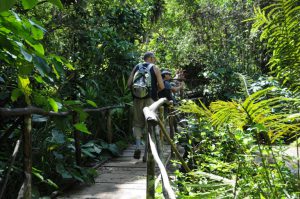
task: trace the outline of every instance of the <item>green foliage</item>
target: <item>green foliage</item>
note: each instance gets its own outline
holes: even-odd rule
[[[251,77],[265,71],[265,55],[260,54],[265,50],[263,46],[259,45],[259,41],[257,37],[252,37],[250,33],[251,23],[242,21],[249,18],[254,14],[252,8],[256,1],[195,1],[166,0],[164,7],[164,14],[159,22],[153,27],[149,42],[145,45],[144,49],[153,49],[157,54],[159,58],[159,65],[162,68],[184,69],[186,74],[186,83],[189,89],[194,91],[192,97],[204,97],[206,105],[212,101],[219,99],[226,100],[234,97],[237,98],[241,97],[240,92],[240,83],[235,72],[242,72]]]
[[[260,39],[267,45],[269,52],[273,55],[269,61],[269,65],[273,73],[280,79],[281,79],[283,84],[286,84],[294,90],[299,91],[299,85],[298,81],[299,77],[299,62],[300,64],[299,56],[300,58],[299,51],[299,36],[300,29],[298,24],[300,20],[299,13],[300,7],[298,1],[294,0],[277,0],[270,5],[263,8],[264,9],[256,8],[255,11],[256,17],[254,18],[255,22],[252,29],[253,33],[257,33],[261,29]]]
[[[0,8],[0,12],[6,11],[13,7],[14,5],[17,1],[15,0],[1,0],[0,2],[1,6]],[[24,9],[30,9],[34,7],[38,2],[38,0],[21,0],[22,5]],[[62,4],[60,0],[46,0],[52,4],[58,6],[59,8],[63,8]]]
[[[298,183],[293,169],[287,167],[287,159],[284,159],[284,146],[281,145],[281,138],[276,136],[284,131],[290,133],[295,129],[300,129],[296,119],[287,121],[285,117],[299,117],[292,113],[290,109],[283,108],[288,104],[298,102],[298,100],[275,96],[278,94],[270,92],[275,88],[270,88],[256,92],[251,95],[243,102],[227,102],[221,101],[213,102],[208,110],[204,105],[198,106],[192,102],[188,102],[178,109],[188,113],[193,113],[189,119],[187,127],[178,135],[178,142],[185,147],[187,160],[189,165],[195,171],[187,174],[177,171],[178,196],[182,198],[189,198],[210,197],[217,198],[221,197],[236,198],[258,197],[272,198],[289,196],[293,197],[297,196]],[[225,178],[234,180],[236,184],[232,186],[204,176],[201,172],[211,173]],[[273,136],[272,139],[276,139],[277,147],[272,147],[262,142],[259,133],[268,133],[269,136]]]
[[[279,137],[290,134],[291,135],[297,134],[299,130],[298,118],[298,114],[294,114],[291,109],[295,103],[299,104],[299,100],[294,98],[288,98],[279,96],[267,97],[267,95],[276,95],[276,89],[271,87],[271,88],[264,89],[254,93],[247,98],[244,102],[240,102],[234,101],[230,102],[218,101],[211,103],[210,107],[213,113],[212,117],[212,124],[218,127],[225,124],[237,129],[244,129],[250,126],[256,125],[260,125],[259,131],[262,131],[267,134],[270,138],[272,142],[276,140]],[[274,93],[270,93],[271,90]],[[286,110],[290,110],[289,112]]]

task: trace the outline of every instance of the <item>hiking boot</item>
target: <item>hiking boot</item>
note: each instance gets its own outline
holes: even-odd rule
[[[138,149],[137,148],[134,152],[134,156],[132,156],[136,159],[140,159],[141,153],[142,152]]]

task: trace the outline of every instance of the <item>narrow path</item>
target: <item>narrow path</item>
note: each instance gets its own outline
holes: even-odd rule
[[[142,157],[138,160],[133,158],[134,146],[131,146],[124,150],[121,156],[114,158],[107,162],[97,169],[99,175],[95,180],[95,184],[89,185],[79,185],[73,188],[70,192],[59,198],[62,199],[146,199],[146,180],[147,164],[142,161]],[[167,152],[163,153],[166,157],[170,152],[169,147],[165,147]],[[142,156],[145,150],[142,150]],[[157,170],[158,173],[158,167]]]

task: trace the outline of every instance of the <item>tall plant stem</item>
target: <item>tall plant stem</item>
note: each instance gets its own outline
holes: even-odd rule
[[[234,190],[234,199],[235,199],[239,196],[237,194],[238,180],[240,168],[241,167],[240,164],[241,164],[239,158],[238,159],[238,166],[236,176]]]
[[[279,166],[276,158],[274,154],[273,148],[269,145],[269,148],[271,152],[273,160],[274,160],[276,167],[280,175],[280,176],[284,183],[286,183],[286,181]]]
[[[274,193],[273,189],[269,175],[268,168],[267,170],[265,159],[263,155],[263,153],[261,147],[260,140],[258,139],[259,135],[257,130],[256,129],[256,134],[258,145],[259,151],[261,156],[263,167],[265,172],[265,176],[267,180],[267,182],[269,185],[271,192]]]
[[[300,169],[300,165],[299,154],[299,144],[298,139],[299,139],[297,134],[296,146],[297,152],[297,176],[299,181],[300,177],[300,172],[299,174],[300,170],[299,172]]]

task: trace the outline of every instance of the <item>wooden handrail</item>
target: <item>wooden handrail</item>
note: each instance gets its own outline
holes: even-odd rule
[[[148,135],[149,142],[152,154],[153,154],[154,159],[158,165],[159,168],[162,176],[163,181],[162,181],[165,188],[167,192],[169,198],[174,199],[176,198],[175,195],[174,191],[172,189],[170,184],[168,175],[164,166],[157,152],[154,142],[152,140],[150,135]]]
[[[174,199],[176,198],[175,194],[171,187],[169,180],[168,175],[164,166],[160,158],[155,145],[151,137],[155,137],[155,133],[153,133],[153,129],[155,129],[155,127],[160,121],[157,116],[156,112],[161,105],[168,102],[169,101],[165,98],[161,98],[148,107],[146,107],[142,110],[145,116],[146,121],[147,119],[148,127],[151,132],[148,132],[148,143],[150,147],[148,148],[152,149],[148,151],[147,166],[147,186],[146,195],[147,199],[154,199],[155,197],[155,192],[154,171],[154,163],[153,159],[155,160],[159,167],[162,178],[163,186],[163,191],[165,198],[169,198]],[[156,142],[157,146],[159,146],[159,142],[157,139]],[[158,137],[157,135],[156,138]]]
[[[65,116],[73,114],[73,122],[76,123],[77,121],[76,117],[76,112],[72,110],[62,112],[46,111],[44,109],[32,106],[21,108],[0,108],[0,117],[9,117],[24,116],[23,139],[24,145],[23,143],[24,153],[24,167],[25,179],[21,188],[18,194],[18,198],[23,198],[27,199],[31,198],[32,187],[32,175],[31,177],[32,169],[32,142],[31,127],[32,129],[31,122],[31,114],[35,114],[47,116]],[[74,132],[76,153],[75,155],[77,164],[80,165],[80,157],[81,153],[80,144],[80,133],[76,131]],[[125,105],[116,105],[110,106],[100,108],[92,109],[83,109],[83,111],[88,112],[101,112],[113,109],[118,108],[125,108]],[[108,122],[107,127],[111,128],[111,118],[108,118]],[[1,190],[0,199],[4,192],[6,187],[3,187]],[[112,135],[108,134],[109,142],[111,142]],[[110,133],[113,131],[109,128],[108,131]],[[17,147],[19,147],[19,142],[17,142]],[[16,154],[14,151],[14,157]],[[111,115],[109,112],[109,116]],[[12,163],[13,165],[13,160]]]
[[[17,116],[27,115],[31,114],[35,114],[47,116],[64,116],[69,115],[73,113],[73,111],[56,112],[52,111],[45,111],[44,109],[33,106],[27,106],[29,107],[19,108],[0,108],[0,116],[10,117]],[[109,106],[100,108],[92,109],[83,109],[84,112],[99,112],[112,109],[119,108],[123,108],[126,106],[124,105],[117,105],[113,106]]]

